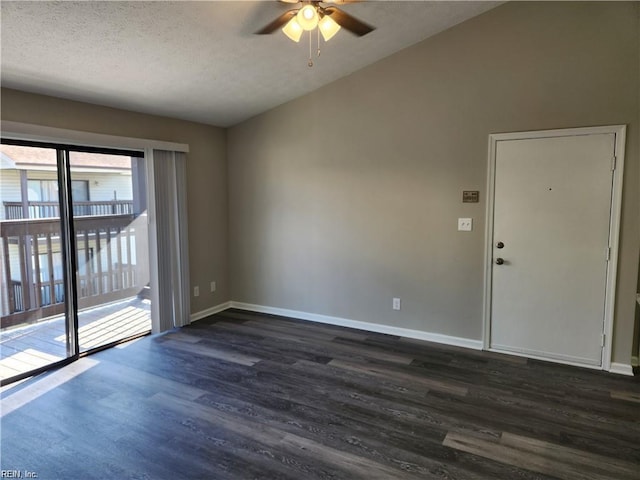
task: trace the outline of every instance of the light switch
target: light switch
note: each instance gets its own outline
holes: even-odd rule
[[[472,218],[458,218],[458,231],[472,231]]]
[[[401,302],[400,298],[395,298],[394,296],[392,304],[393,310],[400,310],[401,308]]]

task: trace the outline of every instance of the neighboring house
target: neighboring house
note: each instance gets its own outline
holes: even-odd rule
[[[9,220],[25,218],[24,201],[28,202],[28,218],[49,218],[58,216],[57,206],[58,196],[55,150],[9,145],[1,145],[0,150],[2,157],[0,180],[0,197],[3,207],[0,213],[0,220]],[[131,213],[133,199],[131,175],[131,158],[117,155],[97,155],[89,153],[74,152],[71,159],[73,200],[75,213],[85,215]]]

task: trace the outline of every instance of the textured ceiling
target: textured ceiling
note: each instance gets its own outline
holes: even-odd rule
[[[500,2],[428,2],[372,1],[341,6],[345,11],[378,28],[360,39],[343,30],[322,47],[322,55],[314,60],[314,67],[308,68],[309,41],[294,44],[280,32],[266,36],[251,34],[293,6],[273,1],[153,2],[116,2],[106,1],[66,2],[46,2],[1,1],[1,83],[7,87],[142,112],[190,120],[220,126],[230,126],[311,91],[496,6]]]

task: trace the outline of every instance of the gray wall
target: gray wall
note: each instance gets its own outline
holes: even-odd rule
[[[628,133],[613,361],[628,363],[631,355],[640,234],[639,77],[638,3],[529,3],[513,2],[479,16],[315,92],[238,125],[228,131],[231,279],[233,300],[481,340],[482,330],[483,266],[488,137],[489,133],[619,124],[628,124]],[[474,230],[470,233],[456,232],[457,217],[474,217]],[[461,204],[462,190],[481,190],[480,204]],[[391,311],[391,298],[402,297],[402,311]]]
[[[189,144],[190,152],[187,156],[187,168],[190,275],[191,285],[200,285],[200,297],[191,297],[191,312],[199,312],[229,300],[230,292],[228,279],[227,218],[228,213],[227,198],[226,141],[224,129],[195,123],[136,113],[12,90],[2,88],[1,96],[2,119],[69,129],[114,135],[161,140]],[[209,283],[212,279],[217,282],[217,293],[210,293]]]

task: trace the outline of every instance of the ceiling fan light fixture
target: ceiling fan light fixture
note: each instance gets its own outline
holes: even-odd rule
[[[303,28],[300,25],[296,19],[295,15],[282,29],[283,33],[288,37],[295,42],[299,42],[303,32]]]
[[[331,19],[329,15],[326,15],[319,21],[318,26],[323,37],[325,41],[329,40],[341,29],[340,25],[336,23],[333,19]]]
[[[318,24],[318,14],[317,10],[314,5],[307,4],[299,10],[296,16],[297,22],[302,29],[309,31],[314,29]]]

